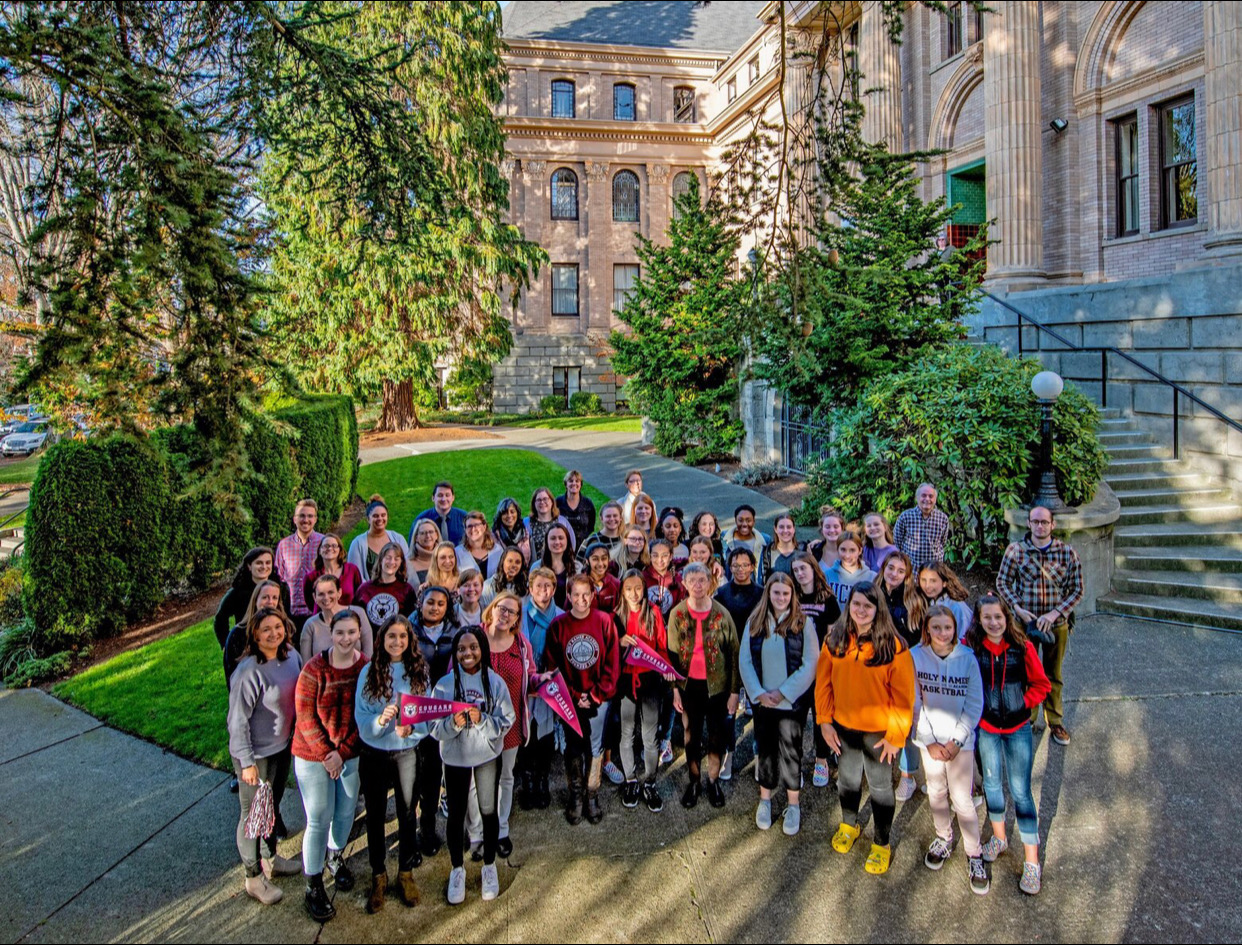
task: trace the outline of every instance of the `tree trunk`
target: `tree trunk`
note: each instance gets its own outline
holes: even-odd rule
[[[385,380],[383,385],[381,414],[375,427],[376,432],[403,432],[421,427],[416,407],[414,403],[412,381],[407,379],[402,381]]]

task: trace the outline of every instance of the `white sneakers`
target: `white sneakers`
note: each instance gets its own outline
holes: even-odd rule
[[[800,829],[800,807],[795,805],[786,807],[783,818],[783,824],[782,828],[785,835],[789,836],[793,836],[799,833]]]
[[[482,891],[482,901],[488,901],[496,899],[499,894],[499,884],[497,868],[494,864],[483,866],[481,879]]]
[[[447,902],[455,906],[464,902],[466,892],[466,873],[464,867],[456,867],[450,872],[447,890]],[[500,892],[500,888],[497,868],[494,864],[483,866],[481,873],[482,901],[496,900]]]
[[[454,905],[460,904],[465,900],[466,884],[466,876],[464,867],[456,867],[451,870],[448,883],[447,896],[448,903]]]
[[[755,818],[756,826],[762,830],[767,830],[771,828],[772,824],[772,805],[771,800],[761,800],[758,803]]]

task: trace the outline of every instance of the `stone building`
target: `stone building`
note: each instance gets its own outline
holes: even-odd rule
[[[991,220],[987,288],[1078,346],[1116,345],[1233,416],[1242,408],[1242,322],[1242,3],[1228,2],[1010,0],[983,14],[956,2],[944,14],[913,3],[903,11],[903,42],[890,43],[874,2],[833,5],[833,17],[863,74],[867,135],[896,149],[944,151],[924,168],[924,193],[959,205],[948,239],[957,243],[984,220]],[[504,111],[509,143],[513,219],[548,250],[552,261],[514,311],[515,354],[497,370],[497,409],[529,409],[544,395],[589,388],[614,403],[616,388],[604,341],[626,287],[635,276],[634,234],[660,238],[678,182],[691,172],[708,181],[729,143],[747,131],[751,110],[770,106],[779,36],[774,3],[549,3],[516,0],[504,12],[510,76]],[[1110,365],[1107,399],[1168,437],[1169,388],[1116,358]],[[1182,443],[1223,474],[1242,480],[1242,437],[1182,402]],[[1047,333],[1029,327],[1020,341],[1093,395],[1101,392],[1100,354],[1068,350]],[[989,300],[973,328],[986,339],[1017,349],[1016,316]],[[773,408],[771,394],[753,390],[743,407],[753,426],[752,455],[772,453],[776,440],[760,419]],[[791,38],[823,29],[822,3],[786,3]],[[785,89],[786,105],[800,106],[793,88]]]

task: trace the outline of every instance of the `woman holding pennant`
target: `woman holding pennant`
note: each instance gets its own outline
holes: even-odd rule
[[[622,805],[634,809],[641,797],[651,812],[663,810],[663,802],[656,787],[659,758],[658,724],[668,684],[674,677],[672,673],[660,674],[649,661],[643,662],[640,658],[644,649],[667,663],[667,634],[661,611],[651,603],[646,592],[643,572],[633,568],[623,575],[620,599],[614,617],[622,653],[621,681],[619,686],[621,730],[619,751],[625,780],[621,790]],[[634,757],[634,728],[639,719],[641,723],[645,780],[640,789]]]

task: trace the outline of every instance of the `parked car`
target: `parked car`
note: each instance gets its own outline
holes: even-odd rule
[[[5,437],[0,446],[0,452],[5,456],[23,455],[28,456],[50,444],[55,440],[50,423],[45,420],[34,420],[23,423],[12,433]]]
[[[4,408],[0,414],[0,438],[16,431],[18,427],[24,423],[39,419],[40,415],[36,405],[28,404],[22,404]]]

